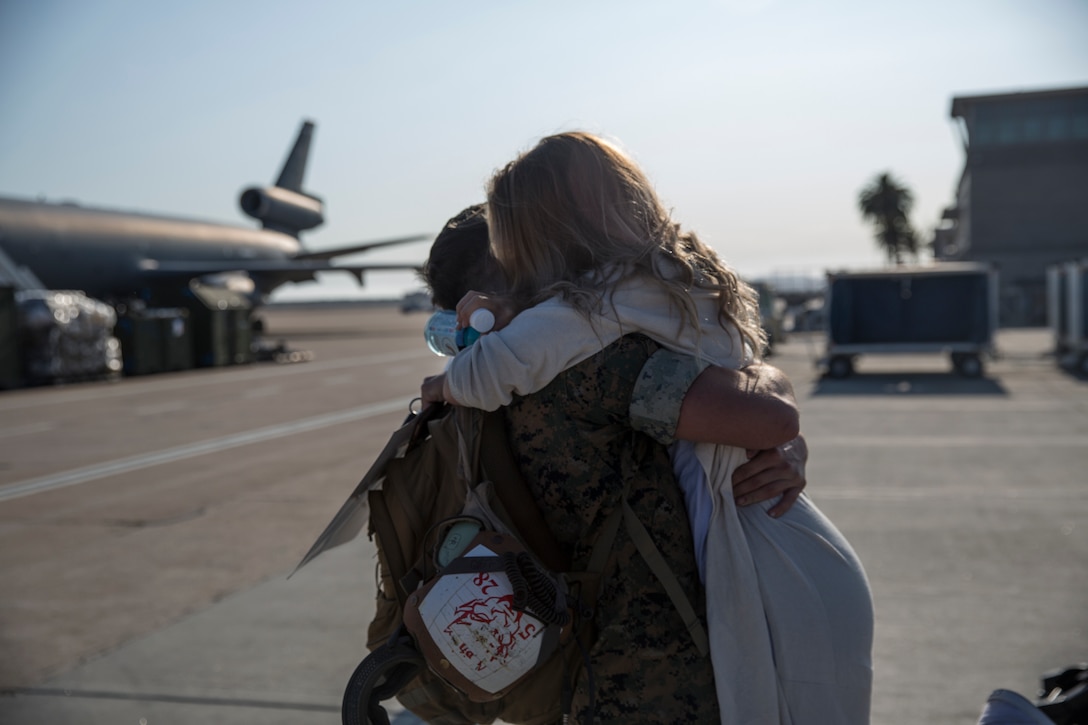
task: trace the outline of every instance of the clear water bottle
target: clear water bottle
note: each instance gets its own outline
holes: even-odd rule
[[[431,317],[425,326],[424,337],[429,347],[435,354],[443,356],[454,356],[461,350],[475,343],[481,335],[490,331],[494,324],[494,317],[490,310],[482,308],[474,311],[470,317],[470,327],[457,329],[456,311],[438,310]]]

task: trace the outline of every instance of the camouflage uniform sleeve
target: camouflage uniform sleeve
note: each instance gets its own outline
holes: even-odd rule
[[[640,373],[631,397],[629,413],[632,427],[666,446],[674,441],[681,407],[685,395],[694,381],[709,364],[706,360],[698,360],[689,355],[662,349],[656,352],[647,360]]]

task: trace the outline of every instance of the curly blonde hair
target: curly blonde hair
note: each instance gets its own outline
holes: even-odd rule
[[[671,219],[650,182],[632,158],[615,145],[593,134],[575,131],[544,137],[537,145],[495,173],[488,185],[487,214],[493,252],[507,273],[513,296],[526,307],[558,294],[587,317],[600,310],[606,292],[621,280],[638,274],[661,285],[687,324],[699,330],[698,312],[690,293],[695,287],[717,293],[720,325],[732,324],[757,356],[765,346],[765,334],[760,323],[757,293],[692,232],[683,230]]]

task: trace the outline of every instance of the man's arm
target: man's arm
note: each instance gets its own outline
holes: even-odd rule
[[[779,501],[768,513],[778,517],[792,506],[806,484],[804,467],[807,456],[805,441],[798,433],[798,412],[789,380],[782,372],[768,365],[754,365],[739,371],[716,367],[702,367],[690,357],[659,351],[644,366],[632,400],[632,420],[637,429],[666,444],[678,439],[746,447],[750,459],[735,470],[732,483],[738,505],[749,505],[778,497]]]
[[[696,378],[684,396],[674,436],[678,439],[735,446],[758,450],[771,449],[794,440],[799,434],[799,414],[791,385],[784,373],[770,365],[754,364],[739,371],[715,366],[706,367]]]

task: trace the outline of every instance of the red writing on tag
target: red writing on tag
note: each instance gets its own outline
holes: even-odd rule
[[[512,657],[517,642],[531,639],[538,628],[533,621],[525,619],[522,613],[513,609],[513,595],[489,596],[490,591],[499,586],[499,582],[486,573],[480,573],[472,581],[479,589],[480,596],[465,601],[454,610],[454,617],[444,629],[445,633],[460,643],[459,648],[465,659],[472,659],[476,655],[462,643],[468,641],[483,644],[490,656],[482,656],[475,669],[480,671],[489,663],[503,664]],[[469,629],[472,636],[453,636],[456,629]]]

